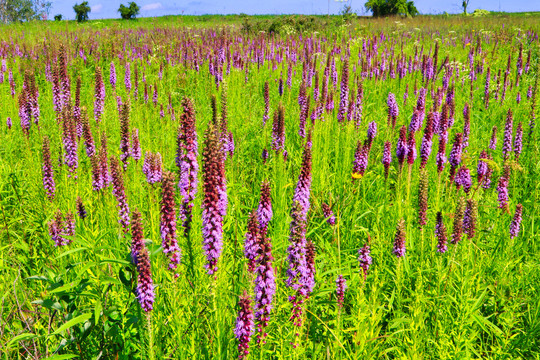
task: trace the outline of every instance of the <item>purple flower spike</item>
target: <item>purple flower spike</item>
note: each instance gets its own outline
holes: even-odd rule
[[[250,215],[247,233],[245,234],[244,249],[244,255],[248,260],[248,272],[254,272],[256,268],[256,260],[258,253],[259,240],[260,232],[260,225],[255,210]]]
[[[207,261],[205,267],[210,275],[214,274],[217,270],[217,264],[222,251],[223,241],[223,219],[225,211],[226,199],[225,181],[224,160],[224,154],[221,148],[220,136],[219,131],[214,125],[210,125],[205,135],[205,145],[203,155],[203,183],[204,197],[202,205],[202,222],[203,248],[206,254]]]
[[[271,191],[270,184],[266,179],[261,186],[261,193],[259,205],[257,211],[257,216],[261,229],[266,229],[273,216],[272,204],[271,199]]]
[[[329,205],[325,203],[323,203],[322,206],[321,206],[324,217],[327,219],[327,223],[330,225],[335,225],[336,220],[335,216],[332,211]]]
[[[499,208],[503,209],[504,212],[507,209],[509,197],[508,191],[508,187],[510,175],[510,167],[506,165],[503,171],[503,175],[500,177],[497,188],[498,196]]]
[[[142,308],[146,312],[150,312],[153,308],[153,304],[155,300],[155,296],[154,287],[151,274],[151,266],[150,261],[149,254],[147,250],[143,244],[143,248],[139,251],[137,259],[138,280],[137,281],[137,298]]]
[[[435,234],[437,238],[438,241],[437,246],[437,252],[441,253],[445,253],[447,250],[447,237],[446,228],[443,222],[442,215],[443,214],[439,211],[437,214],[436,224],[435,229]]]
[[[112,87],[115,88],[116,86],[116,72],[114,62],[111,62],[110,67],[110,75],[109,80]]]
[[[392,159],[391,152],[391,144],[388,140],[387,142],[385,142],[382,160],[385,172],[385,179],[389,178],[388,177],[389,169]]]
[[[508,112],[505,127],[504,136],[503,147],[502,149],[504,160],[508,159],[509,156],[512,150],[512,144],[513,122],[513,117],[512,112],[509,108]]]
[[[518,204],[516,207],[516,211],[515,212],[514,217],[510,225],[510,237],[513,238],[517,237],[519,233],[522,219],[522,213],[523,209],[522,204]]]
[[[455,179],[456,188],[459,190],[461,186],[463,186],[463,190],[468,194],[472,186],[472,181],[469,169],[465,166],[461,166],[463,167],[460,167],[456,174]]]
[[[249,353],[249,345],[254,329],[254,320],[253,311],[251,307],[251,300],[245,289],[243,294],[240,298],[238,303],[239,307],[238,315],[236,321],[236,326],[234,331],[235,335],[238,340],[239,359],[244,359]]]
[[[175,185],[175,179],[173,173],[168,172],[163,175],[162,184],[161,215],[160,225],[163,253],[168,256],[170,263],[168,267],[170,270],[174,271],[180,262],[181,255],[181,251],[178,245],[176,227],[177,229],[176,218],[176,206],[174,189]]]
[[[343,307],[344,301],[345,290],[347,289],[347,286],[345,278],[341,275],[340,274],[336,280],[336,290],[338,307],[341,308]]]
[[[125,193],[124,182],[119,162],[116,157],[111,157],[111,174],[113,187],[112,192],[115,197],[117,201],[117,205],[119,213],[119,222],[123,229],[124,235],[129,231],[130,221],[130,212]]]
[[[255,293],[255,318],[257,322],[257,332],[258,330],[257,343],[261,342],[265,343],[265,338],[267,334],[265,330],[270,319],[270,314],[273,307],[272,303],[276,290],[276,283],[274,269],[272,263],[274,259],[272,255],[272,248],[270,240],[266,233],[266,229],[262,228],[258,239],[257,254],[258,252],[255,285],[254,291]]]
[[[401,257],[405,256],[406,251],[405,242],[406,240],[405,223],[404,219],[401,219],[398,224],[396,229],[396,233],[395,235],[393,252],[398,258]]]
[[[372,263],[372,258],[370,254],[371,254],[370,247],[367,243],[362,248],[358,250],[358,255],[359,253],[358,259],[359,265],[361,269],[361,273],[363,273],[364,279],[365,280],[367,279],[367,275],[369,268]]]
[[[393,93],[389,93],[387,100],[388,112],[388,126],[392,126],[393,129],[395,127],[397,118],[399,114],[399,110],[395,95]]]
[[[54,173],[51,162],[50,147],[50,143],[49,139],[46,135],[43,139],[43,163],[42,167],[43,173],[43,185],[47,195],[48,199],[52,201],[54,199],[56,187],[55,188]]]

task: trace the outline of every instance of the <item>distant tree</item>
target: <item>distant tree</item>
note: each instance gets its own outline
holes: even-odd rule
[[[77,22],[83,22],[88,20],[88,15],[91,11],[90,5],[89,7],[88,5],[88,1],[85,1],[80,4],[74,4],[73,8],[76,14],[76,18]]]
[[[402,15],[404,16],[409,15],[414,16],[418,14],[418,11],[415,6],[413,1],[401,0],[368,0],[365,4],[365,9],[372,12],[374,17],[377,17],[393,15]]]
[[[62,19],[62,15],[60,14],[58,14],[54,16],[54,20],[57,21],[61,21]]]
[[[463,0],[462,2],[463,12],[464,10],[464,15],[467,15],[467,8],[470,0]]]
[[[138,14],[140,9],[138,5],[134,2],[129,2],[128,7],[124,6],[126,5],[121,4],[119,10],[118,8],[118,12],[120,12],[122,19],[124,19],[128,20],[135,19]]]
[[[0,21],[4,23],[17,22],[36,20],[46,20],[51,6],[51,2],[42,0],[0,0]]]

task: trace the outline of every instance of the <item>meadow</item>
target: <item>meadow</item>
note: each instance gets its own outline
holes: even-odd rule
[[[540,359],[540,239],[535,221],[540,211],[540,153],[537,131],[540,17],[539,13],[477,17],[445,16],[380,19],[329,17],[171,17],[133,21],[41,22],[0,26],[0,355],[8,359]]]

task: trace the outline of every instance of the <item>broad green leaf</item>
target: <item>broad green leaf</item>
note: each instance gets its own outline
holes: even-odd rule
[[[87,313],[76,317],[70,320],[64,324],[53,333],[53,335],[59,334],[60,333],[78,324],[88,320],[92,315],[93,314]]]

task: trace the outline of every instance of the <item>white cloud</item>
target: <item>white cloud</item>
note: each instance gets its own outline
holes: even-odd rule
[[[153,3],[142,6],[141,9],[143,11],[148,11],[157,10],[162,8],[162,4],[158,2],[157,3]]]
[[[91,6],[91,13],[98,13],[102,10],[103,6],[102,4],[96,4],[98,5]]]

